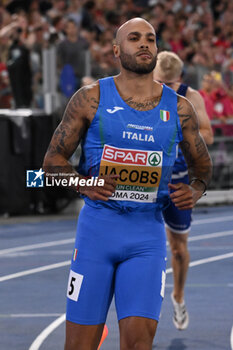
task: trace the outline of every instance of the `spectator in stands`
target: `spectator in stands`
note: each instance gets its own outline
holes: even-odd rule
[[[233,108],[233,84],[229,87],[228,91],[228,95],[230,99],[230,103],[232,110]]]
[[[81,79],[85,74],[85,67],[86,69],[85,60],[85,55],[87,48],[88,50],[88,45],[87,41],[80,37],[79,32],[79,28],[74,20],[69,19],[66,24],[65,33],[66,31],[66,39],[59,43],[57,47],[57,58],[59,71],[62,73],[63,69],[69,65],[73,70],[76,80],[76,84],[75,89],[78,89],[80,87]]]
[[[99,37],[99,41],[102,47],[106,46],[104,45],[108,45],[111,44],[112,45],[114,39],[114,35],[113,31],[109,28],[108,28],[104,31],[103,31]]]
[[[82,20],[82,2],[79,0],[71,0],[68,5],[67,12],[68,18],[74,19],[77,24],[80,24]]]
[[[166,12],[165,14],[165,8],[163,4],[161,3],[156,3],[156,5],[152,8],[151,13],[151,18],[155,19],[154,20],[153,24],[156,23],[156,27],[155,27],[158,38],[160,38],[161,32],[164,28]]]
[[[233,47],[228,49],[227,48],[226,55],[226,59],[223,65],[223,67],[222,67],[224,72],[228,72],[232,74],[233,76]],[[230,83],[228,80],[227,83]],[[233,78],[232,81],[233,83]],[[228,78],[230,78],[229,76]],[[233,36],[232,37],[233,39]],[[233,40],[232,41],[233,43]]]
[[[165,27],[162,31],[160,36],[158,40],[158,46],[161,51],[171,51],[171,43],[170,45],[171,36],[172,36],[170,32],[171,31],[166,28]]]
[[[214,65],[214,61],[213,52],[211,48],[211,45],[208,40],[202,40],[198,46],[197,45],[196,53],[193,58],[192,61],[193,64],[202,65],[200,66],[206,67],[211,69]]]
[[[170,41],[170,44],[173,52],[176,52],[174,53],[179,54],[179,52],[181,52],[184,48],[183,42],[182,41],[182,37],[181,32],[180,34],[177,30],[175,33],[174,32]]]
[[[227,119],[232,118],[233,118],[233,109],[231,103],[231,99],[226,88],[223,83],[221,74],[217,72],[214,71],[210,73],[213,78],[213,83],[214,87],[212,92],[211,95],[213,102],[214,118],[220,120],[225,123]]]
[[[65,31],[65,21],[63,17],[64,16],[59,15],[57,16],[56,16],[52,19],[51,24],[52,24],[49,29],[49,43],[52,44],[58,44],[63,41],[65,40],[64,29]]]
[[[0,62],[6,63],[7,61],[9,45],[9,39],[6,37],[1,37],[1,33],[0,36]]]
[[[111,75],[115,75],[119,73],[119,67],[117,62],[113,55],[112,46],[113,45],[109,44],[103,47],[99,47],[96,52],[95,58],[95,62],[93,62],[92,67],[92,76],[96,79],[100,78],[101,77],[106,77]]]
[[[81,22],[82,28],[89,30],[93,30],[94,29],[95,15],[96,5],[95,1],[93,1],[89,0],[91,1],[86,1],[86,2],[83,7],[82,12],[82,24]]]
[[[9,78],[7,68],[5,64],[1,63],[0,64],[0,109],[4,108],[8,109],[11,108],[12,104],[12,96],[10,86]]]
[[[32,77],[30,63],[30,52],[26,45],[26,41],[25,37],[27,32],[27,18],[23,15],[19,15],[14,23],[14,27],[10,29],[10,33],[11,43],[9,47],[7,63],[7,67],[8,69],[10,82],[16,108],[23,108],[31,106],[32,98]]]
[[[204,100],[207,113],[210,119],[213,119],[214,117],[214,110],[213,101],[211,97],[211,93],[213,89],[213,76],[212,78],[211,74],[205,74],[203,77],[201,84],[201,88],[199,91]]]
[[[92,59],[92,68],[89,70],[93,72],[96,79],[108,74],[110,57],[103,57],[108,49],[106,49],[110,43],[118,26],[123,22],[137,15],[148,19],[156,29],[159,50],[170,50],[176,52],[192,71],[197,66],[206,68],[210,70],[224,70],[224,80],[226,76],[228,85],[232,80],[227,72],[232,70],[231,55],[227,54],[233,46],[233,33],[232,29],[233,13],[233,2],[228,0],[214,1],[210,2],[205,0],[134,0],[126,1],[102,0],[98,1],[90,0],[33,0],[29,1],[2,2],[6,6],[0,5],[0,62],[6,63],[16,28],[21,27],[20,40],[28,52],[29,57],[35,57],[34,53],[41,52],[43,48],[53,44],[58,46],[59,69],[62,70],[65,64],[71,64],[74,70],[78,88],[80,81],[84,73],[84,50],[90,47]],[[68,21],[66,29],[68,37],[64,38],[64,24]],[[33,75],[38,76],[38,71],[33,69]],[[42,71],[42,65],[41,60],[39,70]],[[86,40],[81,39],[85,35]],[[37,80],[33,78],[33,82]]]
[[[168,11],[166,14],[165,20],[165,24],[166,28],[167,28],[174,34],[176,31],[176,20],[175,15],[172,11]]]
[[[52,19],[57,16],[63,15],[66,9],[66,1],[64,0],[51,0],[48,2],[52,4],[51,10],[50,8],[46,13],[47,17],[48,15],[50,19]]]

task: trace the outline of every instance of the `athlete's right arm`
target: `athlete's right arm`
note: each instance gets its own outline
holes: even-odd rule
[[[213,136],[213,132],[208,115],[206,110],[204,101],[202,97],[198,91],[193,89],[189,87],[187,92],[186,97],[193,105],[195,108],[198,117],[199,125],[199,130],[203,138],[207,145],[211,145],[212,144],[214,140]]]
[[[82,88],[73,95],[68,104],[61,122],[58,126],[54,133],[46,154],[44,159],[43,168],[47,174],[52,173],[62,173],[64,178],[66,178],[65,174],[71,174],[82,179],[85,176],[79,175],[68,161],[78,146],[79,142],[85,134],[95,115],[99,104],[99,84],[95,82],[95,84],[88,86]],[[115,189],[115,180],[111,177],[104,177],[105,182],[104,186],[98,186],[89,188],[80,186],[81,191],[90,198],[94,200],[102,200],[107,201],[114,191]],[[77,190],[74,186],[73,189]]]
[[[177,108],[183,135],[183,140],[179,143],[187,164],[189,177],[190,185],[185,184],[181,182],[176,184],[169,184],[169,188],[175,191],[169,195],[174,204],[179,209],[192,209],[205,191],[211,179],[212,173],[212,162],[205,143],[199,131],[198,117],[192,104],[185,98],[178,95],[178,101]]]

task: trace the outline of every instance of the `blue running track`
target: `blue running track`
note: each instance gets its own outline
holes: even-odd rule
[[[63,350],[65,328],[64,321],[66,287],[76,228],[76,218],[65,218],[60,216],[41,220],[40,218],[20,220],[12,223],[11,220],[1,220],[0,227],[0,350]],[[154,342],[153,349],[166,350],[233,350],[233,206],[224,207],[199,208],[194,211],[192,228],[190,236],[189,246],[191,261],[186,288],[186,302],[190,317],[190,324],[187,330],[179,331],[174,328],[172,321],[172,306],[170,298],[172,287],[172,275],[170,265],[170,252],[168,252],[168,259],[166,289],[160,322]],[[107,321],[109,335],[100,350],[119,350],[119,336],[114,304],[112,302]]]

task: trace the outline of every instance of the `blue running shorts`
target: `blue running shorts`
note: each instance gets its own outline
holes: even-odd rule
[[[176,208],[174,204],[171,201],[169,205],[163,212],[163,214],[165,222],[167,227],[175,233],[182,234],[190,233],[189,232],[191,227],[192,215],[192,210],[180,210]],[[188,184],[189,180],[188,175],[185,176],[181,178],[172,178],[171,184],[175,184],[181,182]]]
[[[78,324],[91,325],[105,323],[108,310],[114,294],[118,320],[131,316],[139,316],[159,320],[161,306],[164,294],[166,267],[166,238],[163,218],[161,211],[127,211],[127,208],[122,211],[106,208],[97,209],[85,204],[81,211],[78,221],[77,234],[70,272],[67,291],[67,320]]]

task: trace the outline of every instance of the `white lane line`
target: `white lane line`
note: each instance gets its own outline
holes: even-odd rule
[[[56,328],[66,320],[65,314],[63,314],[46,328],[42,331],[34,341],[30,347],[29,350],[39,350],[40,347],[45,340]],[[228,258],[233,257],[233,252],[226,254],[212,257],[191,262],[189,265],[189,267],[205,264],[207,263],[225,259]],[[172,272],[172,268],[170,268],[166,270],[166,274],[168,274]],[[231,342],[233,342],[233,329],[232,331],[231,338]],[[233,346],[232,345],[232,350],[233,350]]]
[[[31,345],[29,349],[30,350],[35,350],[39,349],[41,345],[44,341],[58,326],[64,322],[66,318],[65,314],[62,315],[48,326],[48,327],[44,329],[34,341]]]
[[[228,253],[216,256],[211,257],[198,260],[190,262],[189,267],[197,266],[200,265],[221,260],[233,257],[233,252],[229,253]],[[167,274],[172,272],[172,268],[168,268],[166,271]]]
[[[233,326],[232,326],[230,339],[231,349],[233,350]]]
[[[202,259],[194,261],[189,264],[189,267],[197,266],[203,264],[211,262],[213,262],[229,258],[233,257],[233,252],[229,253],[228,253],[212,257]]]
[[[52,317],[56,317],[61,316],[61,313],[43,313],[41,314],[36,313],[32,314],[0,314],[0,318],[38,318],[42,317],[43,318]]]
[[[0,282],[1,282],[28,275],[34,274],[40,272],[54,269],[70,265],[70,260],[66,261],[64,261],[59,263],[47,265],[40,267],[28,270],[23,271],[16,273],[0,277]]]
[[[194,218],[194,222],[193,220],[192,225],[196,225],[212,223],[223,222],[229,221],[233,221],[233,216],[225,216],[221,217],[210,218],[195,220]]]
[[[46,247],[57,246],[65,244],[73,243],[76,240],[73,238],[71,239],[67,239],[63,240],[53,241],[43,243],[39,243],[35,244],[22,246],[6,249],[0,250],[0,255],[8,254],[11,253],[15,252],[31,250],[38,249]]]
[[[229,230],[231,231],[225,231],[213,233],[200,235],[189,237],[188,241],[197,241],[201,240],[214,238],[228,236],[233,235],[233,230]]]
[[[53,241],[42,243],[35,244],[22,246],[11,248],[0,250],[0,255],[8,254],[9,253],[23,251],[35,249],[38,249],[46,247],[57,246],[72,243],[76,240],[73,238],[69,239],[56,241]],[[226,217],[202,219],[198,220],[194,220],[191,225],[196,225],[212,223],[220,222],[233,221],[233,216],[226,216]],[[219,238],[222,234],[220,232],[220,236],[215,236]],[[201,235],[199,236],[195,236],[197,237],[201,237]],[[198,240],[196,239],[190,239],[193,240]],[[225,232],[229,232],[231,231],[227,231]],[[213,234],[209,234],[210,236]],[[204,235],[207,236],[209,235]]]
[[[71,239],[60,240],[56,241],[52,241],[43,243],[39,243],[35,244],[22,246],[0,250],[0,256],[9,254],[17,252],[32,250],[49,247],[58,246],[67,244],[74,243],[75,239],[71,237]],[[218,232],[214,233],[199,235],[192,237],[189,238],[189,241],[195,241],[220,237],[228,236],[233,234],[233,231],[221,231],[223,232]]]
[[[209,239],[221,237],[233,235],[233,230],[229,230],[231,231],[224,231],[218,232],[207,234],[198,235],[190,237],[188,237],[188,240],[189,242],[202,240],[207,239]],[[169,244],[168,240],[166,243],[167,247]]]
[[[49,256],[56,255],[54,256],[62,255],[66,257],[70,255],[72,251],[72,249],[66,249],[57,250],[49,249],[47,250],[42,250],[38,252],[34,251],[35,250],[29,251],[25,251],[15,253],[11,253],[4,255],[4,259],[8,258],[9,259],[20,257],[37,256],[46,256],[51,255]],[[0,259],[3,259],[3,256],[0,256]]]

